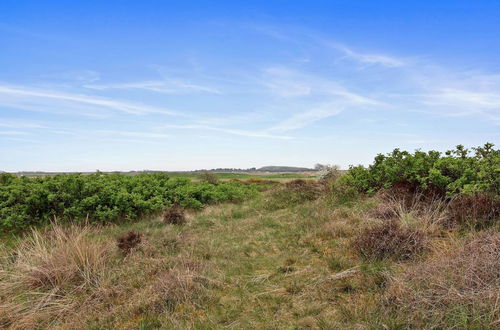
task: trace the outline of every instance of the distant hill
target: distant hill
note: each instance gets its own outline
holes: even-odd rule
[[[256,170],[259,172],[298,172],[311,171],[315,171],[314,169],[302,167],[281,166],[265,166],[258,169]]]

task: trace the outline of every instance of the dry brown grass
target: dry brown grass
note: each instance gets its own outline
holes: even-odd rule
[[[379,202],[375,208],[369,210],[367,213],[368,216],[373,218],[385,220],[395,218],[397,215],[396,209],[394,203],[392,203],[381,201],[383,202]]]
[[[500,218],[500,200],[498,195],[490,193],[461,194],[451,199],[447,198],[442,194],[431,190],[425,191],[414,190],[404,185],[396,190],[396,187],[377,193],[377,197],[381,202],[379,209],[373,209],[373,216],[379,218],[388,218],[387,215],[391,215],[390,208],[399,215],[403,213],[410,213],[414,215],[431,217],[434,219],[428,219],[434,224],[438,224],[443,227],[451,228],[459,225],[466,229],[481,229],[497,223]]]
[[[367,217],[376,219],[396,221],[404,228],[416,229],[432,236],[439,236],[442,231],[450,228],[449,201],[442,198],[425,195],[421,193],[417,193],[412,195],[408,194],[403,198],[386,191],[377,195],[375,199],[377,203],[376,207],[369,210],[365,214]]]
[[[239,181],[243,184],[251,184],[268,185],[276,185],[280,183],[278,181],[260,178],[251,177],[244,181]]]
[[[474,228],[483,228],[493,224],[500,219],[500,198],[492,194],[480,193],[470,195],[460,195],[454,198],[450,203],[449,208],[451,221]]]
[[[411,228],[405,228],[395,221],[389,220],[374,226],[364,229],[359,236],[354,239],[352,243],[353,248],[364,258],[368,260],[381,260],[385,259],[404,260],[410,259],[422,253],[426,248],[427,238],[424,232],[420,230]]]
[[[55,223],[50,231],[46,232],[35,230],[26,238],[19,245],[12,254],[10,261],[3,263],[0,273],[0,327],[29,328],[46,325],[74,310],[77,302],[75,296],[77,292],[81,292],[98,287],[108,259],[110,249],[108,245],[89,239],[91,231],[90,227],[73,227],[65,228]]]
[[[393,199],[390,203],[394,211],[402,226],[409,228],[417,229],[433,235],[437,234],[444,228],[449,227],[449,210],[448,212],[449,202],[441,198],[435,198],[418,194],[413,198],[411,199],[411,203],[406,203]]]
[[[393,278],[386,295],[387,304],[393,308],[408,325],[419,328],[500,328],[500,233],[482,233],[465,244],[459,239],[450,247],[440,249],[430,260],[407,267]]]
[[[163,312],[167,310],[173,311],[179,304],[188,302],[193,303],[201,301],[204,296],[204,290],[207,280],[203,275],[204,271],[204,265],[200,263],[184,260],[167,271],[160,274],[155,281],[153,286],[156,293],[155,308],[158,312]]]

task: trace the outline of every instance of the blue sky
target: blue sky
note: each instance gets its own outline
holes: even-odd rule
[[[64,1],[1,0],[0,8],[0,171],[39,170],[51,171],[136,170],[148,169],[177,170],[223,167],[257,167],[268,165],[313,166],[316,162],[338,164],[345,168],[350,164],[368,164],[378,152],[388,152],[394,148],[447,150],[457,144],[475,146],[489,142],[500,144],[500,1]]]

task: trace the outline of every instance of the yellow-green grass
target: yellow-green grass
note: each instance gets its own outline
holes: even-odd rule
[[[36,288],[37,292],[55,303],[34,311],[37,315],[17,324],[15,313],[8,316],[1,314],[24,298],[40,303],[40,299],[24,294],[33,288],[21,285],[15,288],[16,298],[0,293],[0,320],[11,317],[5,322],[14,328],[47,327],[101,329],[151,329],[155,328],[178,329],[340,329],[403,328],[412,324],[385,304],[387,285],[408,267],[415,267],[441,253],[439,247],[452,245],[474,234],[434,228],[428,232],[432,246],[422,256],[402,262],[392,260],[366,261],[357,254],[352,242],[361,232],[383,221],[372,216],[371,211],[381,202],[376,198],[359,198],[347,204],[340,204],[325,195],[315,200],[268,207],[275,202],[272,190],[261,193],[258,197],[240,204],[211,205],[199,212],[188,212],[186,225],[165,225],[158,216],[136,222],[89,229],[88,238],[99,249],[105,248],[106,264],[99,271],[99,280],[81,289],[74,283],[65,284],[72,289],[50,288]],[[142,234],[142,243],[126,255],[116,248],[115,240],[118,235],[131,230]],[[4,248],[1,271],[6,281],[18,270],[9,258],[18,245]],[[468,325],[460,320],[449,320],[449,325]],[[51,296],[46,293],[51,290],[60,296]],[[472,324],[491,324],[491,320]],[[409,214],[401,214],[402,218],[407,219]]]

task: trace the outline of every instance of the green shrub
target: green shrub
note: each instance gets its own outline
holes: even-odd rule
[[[218,183],[218,179],[214,172],[204,171],[199,175],[199,179],[202,181],[204,181],[214,185],[217,185]]]
[[[19,177],[3,174],[0,177],[0,231],[18,231],[34,225],[45,224],[55,217],[64,220],[72,220],[79,221],[87,219],[92,222],[107,222],[116,221],[121,219],[130,220],[141,216],[160,211],[171,205],[176,204],[184,208],[200,209],[207,204],[229,201],[240,201],[256,193],[256,187],[233,183],[226,183],[215,185],[204,182],[194,183],[187,179],[180,178],[172,179],[166,174],[160,173],[129,176],[118,174],[103,174],[98,172],[90,175],[66,174],[36,178]]]
[[[436,151],[423,152],[418,150],[413,153],[397,149],[386,155],[379,154],[375,158],[374,163],[366,168],[362,166],[353,166],[349,169],[348,173],[340,178],[341,182],[355,188],[361,192],[372,194],[381,189],[391,188],[398,184],[405,184],[413,190],[418,190],[448,197],[454,196],[461,193],[470,194],[480,192],[486,192],[498,194],[500,186],[500,150],[494,148],[493,144],[487,143],[482,147],[473,148],[474,154],[460,144],[453,150],[447,151],[444,155]]]

